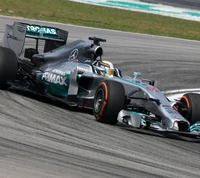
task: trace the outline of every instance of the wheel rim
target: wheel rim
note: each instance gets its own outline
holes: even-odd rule
[[[96,113],[100,112],[104,101],[105,94],[103,89],[99,89],[96,95],[94,105],[94,109]]]

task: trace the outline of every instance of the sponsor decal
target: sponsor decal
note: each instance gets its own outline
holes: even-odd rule
[[[87,59],[83,62],[87,63],[91,63],[93,61],[91,59]]]
[[[58,74],[64,76],[65,76],[66,73],[62,71],[57,69],[53,69],[53,71],[52,72],[56,74]]]
[[[76,68],[78,72],[79,73],[83,73],[87,70],[85,68],[78,66],[76,67],[78,68]]]
[[[146,86],[146,90],[147,90],[151,92],[159,92],[159,90],[154,87],[152,87]]]
[[[41,30],[42,32],[46,34],[50,34],[57,35],[56,29],[45,27],[47,28],[43,27]]]
[[[35,25],[27,25],[26,27],[27,31],[31,32],[40,33],[46,34],[57,35],[56,29],[48,27],[42,27]]]
[[[42,76],[42,80],[46,81],[50,83],[62,85],[67,86],[67,83],[66,85],[65,81],[67,78],[67,76],[61,76],[53,73],[45,72]]]
[[[17,28],[20,33],[24,33],[25,32],[25,28],[21,26],[18,25]]]
[[[78,53],[79,52],[78,49],[75,49],[72,51],[71,52],[68,59],[69,61],[73,61],[77,59]]]
[[[10,38],[14,40],[18,40],[18,38],[9,34],[7,34],[7,38]]]

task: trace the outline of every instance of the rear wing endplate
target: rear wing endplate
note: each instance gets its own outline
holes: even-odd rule
[[[5,28],[4,36],[3,41],[3,45],[1,46],[12,49],[15,52],[16,56],[19,56],[21,53],[24,45],[26,32],[26,27],[24,25],[15,22],[12,26],[7,24]]]

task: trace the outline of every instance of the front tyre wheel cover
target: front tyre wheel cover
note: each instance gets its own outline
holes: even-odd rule
[[[196,93],[188,93],[183,96],[182,97],[180,101],[182,102],[185,107],[186,111],[185,111],[182,113],[181,113],[183,117],[187,119],[190,123],[191,125],[197,122],[198,121],[200,121],[200,111],[199,107],[200,99],[200,95]]]
[[[124,87],[121,83],[114,81],[110,80],[106,80],[102,82],[101,82],[99,86],[96,91],[94,99],[94,107],[93,109],[95,117],[97,121],[109,124],[116,124],[117,122],[117,117],[119,112],[123,109],[125,102],[125,92]]]

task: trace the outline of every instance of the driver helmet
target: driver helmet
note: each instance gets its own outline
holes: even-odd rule
[[[104,75],[108,77],[113,77],[114,73],[114,66],[111,62],[107,61],[102,61],[102,63],[100,63],[99,62],[98,67],[105,69],[105,71],[100,73],[100,75]]]

